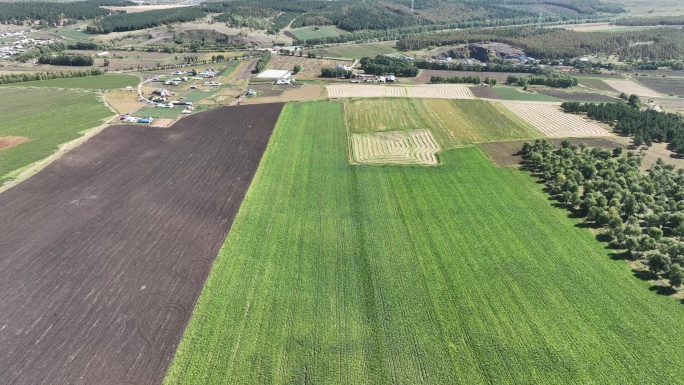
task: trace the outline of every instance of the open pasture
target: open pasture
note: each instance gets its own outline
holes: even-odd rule
[[[684,78],[660,77],[641,77],[634,79],[650,89],[654,90],[664,95],[669,95],[678,96],[684,98]]]
[[[410,164],[433,165],[439,164],[436,155],[441,150],[429,130],[415,130],[411,131],[396,131],[360,134],[351,134],[351,159],[354,164],[380,164],[395,165]]]
[[[610,136],[608,132],[587,120],[577,115],[569,114],[565,113],[556,106],[547,104],[539,104],[523,102],[501,102],[507,107],[521,118],[536,128],[547,137],[563,138],[566,137],[581,137]]]
[[[146,107],[141,108],[135,112],[135,116],[142,117],[162,118],[167,119],[175,119],[179,117],[184,107],[176,106],[173,108]]]
[[[0,137],[22,137],[31,139],[0,150],[0,185],[15,176],[15,172],[47,157],[57,150],[58,146],[77,138],[86,130],[101,124],[113,114],[95,94],[75,91],[61,91],[17,88],[0,88]]]
[[[113,108],[119,113],[122,114],[129,113],[143,106],[146,103],[138,101],[137,88],[132,91],[128,90],[116,90],[110,91],[105,93],[104,97],[106,98],[108,104]]]
[[[604,80],[610,80],[608,79],[601,79],[594,77],[583,77],[578,79],[580,85],[594,90],[612,92],[617,92],[617,90],[608,85]]]
[[[137,86],[140,80],[137,76],[132,75],[110,74],[103,75],[80,77],[55,79],[43,80],[1,85],[0,86],[7,87],[41,87],[64,88],[74,88],[94,90],[107,90],[121,88],[128,86]]]
[[[0,343],[4,348],[0,358],[0,383],[8,384],[152,384],[161,382],[210,269],[260,161],[282,105],[257,106],[227,107],[185,118],[172,127],[111,126],[22,183],[0,194],[0,273],[3,295],[0,299]]]
[[[306,40],[310,39],[332,37],[339,36],[340,32],[335,27],[329,26],[311,26],[290,30],[286,32],[295,39]]]
[[[440,167],[382,167],[349,165],[342,108],[338,102],[288,104],[285,108],[232,229],[218,257],[165,380],[166,384],[486,384],[602,384],[679,383],[684,369],[684,314],[680,301],[647,290],[651,283],[635,278],[627,263],[610,258],[609,252],[578,220],[569,218],[565,209],[556,208],[536,180],[520,170],[495,167],[477,147],[440,152]]]
[[[325,57],[330,57],[354,59],[360,60],[363,57],[376,57],[374,56],[393,53],[397,51],[395,46],[396,42],[392,41],[386,42],[376,42],[357,44],[344,44],[332,46],[327,46],[323,48],[318,48],[313,50],[314,53],[322,55]]]
[[[481,142],[523,139],[532,139],[541,137],[539,132],[518,118],[504,107],[496,103],[470,100],[418,99],[374,99],[372,100],[352,100],[345,102],[345,118],[348,130],[352,133],[370,133],[392,131],[409,131],[419,129],[429,129],[442,148],[448,149]]]
[[[619,92],[629,95],[635,94],[642,97],[652,97],[656,98],[661,96],[659,93],[631,80],[624,80],[604,79],[603,81],[609,86]]]
[[[295,56],[277,55],[273,55],[268,64],[267,69],[280,70],[287,70],[292,71],[296,65],[300,65],[302,68],[298,74],[291,76],[297,79],[315,79],[320,78],[322,68],[333,68],[339,65],[345,65],[349,66],[353,63],[351,61],[324,59],[319,59]]]

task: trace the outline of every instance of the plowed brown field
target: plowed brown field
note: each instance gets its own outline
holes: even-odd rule
[[[0,384],[149,384],[160,383],[177,346],[206,278],[251,182],[281,109],[281,104],[261,105],[219,108],[185,118],[171,128],[113,126],[103,131],[26,181],[0,194],[0,347]]]

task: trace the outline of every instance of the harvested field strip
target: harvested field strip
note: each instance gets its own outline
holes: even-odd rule
[[[1,150],[12,147],[31,141],[31,138],[24,137],[20,136],[0,136],[0,150]]]
[[[610,136],[608,132],[579,116],[565,113],[555,106],[546,104],[523,103],[509,102],[501,102],[512,111],[548,137],[555,137],[559,138],[568,137],[577,137]]]
[[[541,137],[540,133],[534,128],[497,103],[471,100],[417,99],[388,99],[350,100],[345,102],[345,112],[348,129],[352,133],[368,133],[388,131],[409,131],[420,128],[429,130],[443,149],[447,149],[480,142],[526,139],[532,139]]]
[[[472,93],[468,87],[456,85],[423,85],[419,86],[406,87],[407,96],[419,98],[436,98],[459,99],[473,99],[474,97]]]
[[[669,95],[676,95],[674,96],[684,97],[684,78],[663,78],[645,77],[636,78],[638,82],[653,90],[662,94]]]
[[[588,88],[598,90],[600,91],[617,92],[617,90],[608,85],[604,80],[608,80],[609,79],[587,78],[579,78],[579,84]]]
[[[553,97],[561,100],[568,101],[591,102],[616,102],[619,100],[617,98],[597,93],[581,92],[569,92],[557,90],[539,89],[541,90],[537,90],[538,93]]]
[[[359,164],[414,164],[435,165],[439,163],[435,154],[441,150],[428,130],[416,130],[412,131],[400,131],[363,134],[351,134],[352,162]]]
[[[436,98],[459,99],[472,99],[473,95],[467,87],[460,85],[430,85],[408,86],[407,87],[390,85],[347,84],[342,85],[330,85],[325,87],[329,97],[336,98],[365,97],[403,97],[405,96],[419,98]]]
[[[636,95],[644,97],[660,97],[660,94],[640,84],[630,80],[623,80],[605,79],[604,82],[619,92],[623,92],[628,95],[636,94]]]
[[[562,209],[554,207],[541,186],[525,172],[495,167],[479,149],[470,148],[441,152],[441,167],[362,167],[347,164],[347,137],[339,103],[295,103],[285,107],[265,156],[209,278],[164,383],[171,384],[517,384],[587,384],[679,383],[684,369],[684,314],[680,302],[647,290],[651,283],[636,279],[626,262],[611,259],[604,245]]]
[[[62,144],[78,138],[83,131],[100,125],[113,114],[98,98],[95,94],[73,91],[47,92],[43,90],[23,89],[8,89],[0,89],[0,137],[12,136],[33,138],[30,142],[17,146],[0,150],[0,185],[14,177],[17,171],[49,156]]]
[[[4,294],[0,299],[1,332],[0,382],[4,384],[46,384],[159,383],[174,353],[209,271],[259,163],[282,105],[262,105],[224,108],[186,118],[172,128],[159,129],[134,126],[111,126],[26,181],[0,194],[0,285]]]

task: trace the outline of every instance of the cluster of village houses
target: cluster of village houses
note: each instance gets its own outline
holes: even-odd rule
[[[26,34],[35,31],[30,30],[28,31],[8,32],[8,31],[0,33],[0,59],[5,59],[22,54],[30,49],[43,45],[55,42],[55,40],[46,38],[27,38]],[[11,38],[15,38],[10,42],[2,42],[2,40]]]

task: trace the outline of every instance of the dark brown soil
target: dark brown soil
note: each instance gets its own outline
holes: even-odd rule
[[[662,94],[667,95],[672,95],[682,97],[684,97],[684,78],[660,77],[640,77],[634,79],[644,85]]]
[[[534,140],[518,141],[501,142],[483,143],[478,145],[492,160],[496,165],[504,167],[519,166],[523,159],[520,151],[525,142],[534,142]],[[614,141],[606,139],[586,138],[569,138],[568,140],[574,144],[586,143],[590,147],[615,148],[621,145]],[[564,139],[547,139],[545,139],[558,147]]]
[[[246,80],[251,78],[254,70],[256,69],[257,60],[251,60],[248,64],[243,67],[240,72],[236,73],[233,79],[233,81],[238,80]]]
[[[0,194],[0,347],[0,384],[159,384],[173,356],[207,276],[251,182],[281,110],[282,104],[257,105],[219,108],[185,118],[170,128],[115,126],[106,129],[26,181]]]
[[[494,99],[502,99],[500,95],[493,89],[489,87],[471,87],[470,89],[474,95],[475,96],[479,98]]]
[[[537,92],[545,95],[557,98],[563,100],[568,101],[591,102],[616,102],[619,100],[613,97],[597,93],[583,92],[572,92],[556,90],[544,89],[536,89]]]
[[[0,136],[0,150],[12,147],[31,141],[31,139],[26,137],[16,136]]]

